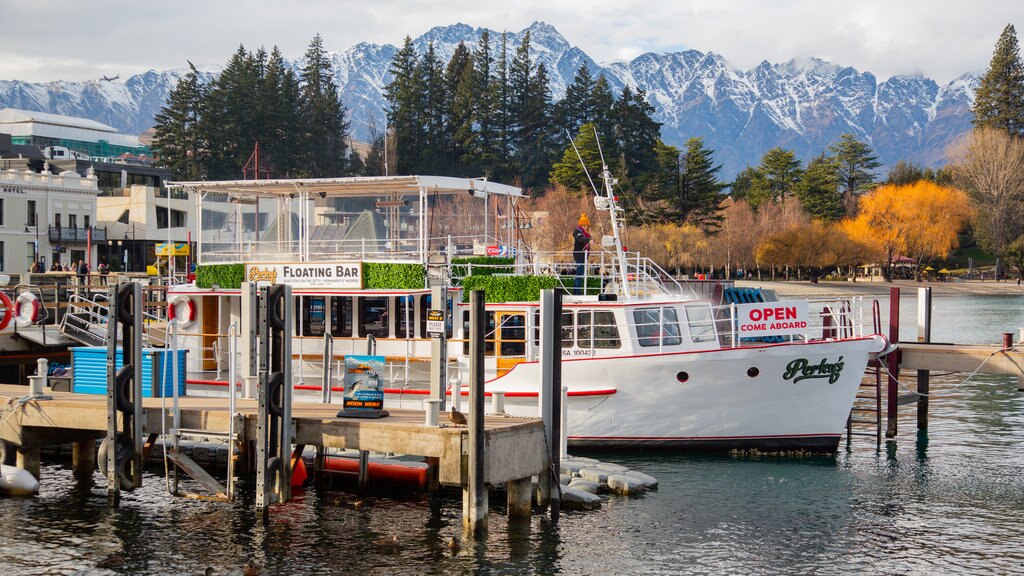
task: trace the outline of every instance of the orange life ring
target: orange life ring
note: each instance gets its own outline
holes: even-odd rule
[[[0,319],[0,330],[2,330],[8,326],[14,314],[14,307],[10,298],[5,292],[0,291],[0,305],[2,305],[4,309],[2,319]]]
[[[21,328],[27,327],[33,324],[38,320],[40,307],[39,299],[32,292],[22,292],[17,298],[15,302],[14,317],[16,325]]]
[[[167,315],[168,321],[176,321],[182,327],[189,327],[194,323],[196,316],[196,311],[195,302],[187,296],[183,295],[178,295],[172,297],[168,305],[168,311]]]

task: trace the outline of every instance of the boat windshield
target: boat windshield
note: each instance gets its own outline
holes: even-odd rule
[[[633,310],[633,317],[639,345],[643,347],[668,346],[680,345],[682,341],[676,309],[672,307],[661,306],[657,307],[640,308]]]

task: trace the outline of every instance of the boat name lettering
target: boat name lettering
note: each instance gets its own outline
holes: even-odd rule
[[[792,380],[794,384],[804,379],[821,378],[827,378],[830,384],[837,382],[844,366],[842,355],[835,363],[829,363],[824,358],[817,364],[809,364],[808,360],[803,358],[793,360],[787,365],[786,370],[783,375],[783,380]]]
[[[596,349],[582,349],[568,350],[562,349],[562,356],[564,357],[575,356],[592,357],[596,356]]]
[[[276,283],[277,277],[277,272],[275,269],[268,267],[262,271],[259,267],[253,267],[249,273],[248,282],[258,282],[265,281],[272,284]]]
[[[285,279],[306,278],[358,278],[360,274],[359,268],[356,266],[345,265],[327,266],[296,266],[284,265],[282,268],[282,275]]]

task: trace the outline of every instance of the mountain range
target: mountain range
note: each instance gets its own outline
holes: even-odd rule
[[[925,77],[894,76],[880,83],[872,73],[815,59],[774,64],[764,62],[749,71],[734,68],[719,54],[694,50],[662,54],[646,53],[628,62],[597,63],[548,24],[537,21],[522,32],[508,33],[507,46],[513,53],[528,30],[531,38],[531,57],[548,68],[553,96],[560,99],[581,65],[586,65],[594,77],[603,73],[616,93],[627,85],[645,90],[666,142],[681,147],[690,136],[702,136],[723,168],[721,176],[728,179],[748,165],[757,165],[765,151],[777,145],[792,150],[805,161],[826,150],[846,132],[869,144],[887,167],[902,159],[923,166],[942,165],[947,146],[971,128],[970,106],[979,80],[968,73],[942,86]],[[152,127],[153,118],[186,68],[135,74],[122,81],[44,82],[0,81],[0,106],[89,118],[108,124],[126,133],[139,134]],[[329,53],[355,139],[367,139],[370,124],[383,127],[385,104],[382,91],[390,81],[389,66],[397,46],[361,43],[344,50]],[[439,57],[446,63],[460,41],[473,49],[484,29],[457,24],[433,28],[413,41],[421,54],[432,41]],[[499,47],[500,32],[490,31],[492,49]],[[302,65],[302,57],[288,61],[296,69]],[[218,70],[204,70],[205,79],[213,78]]]

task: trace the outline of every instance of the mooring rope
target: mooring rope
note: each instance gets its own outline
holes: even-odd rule
[[[1002,348],[994,351],[980,363],[978,367],[973,371],[962,381],[947,390],[943,390],[942,393],[923,393],[912,389],[903,384],[899,379],[899,374],[893,375],[880,359],[895,351],[895,349],[887,354],[879,355],[879,366],[883,372],[893,380],[901,388],[909,392],[922,397],[941,397],[960,388],[973,378],[990,359],[996,355],[1008,351],[1020,352],[1023,342],[1019,342],[1008,348]],[[948,375],[956,372],[949,372],[936,375]]]

